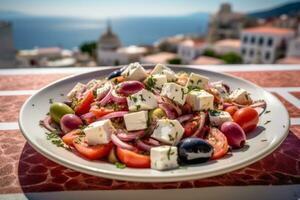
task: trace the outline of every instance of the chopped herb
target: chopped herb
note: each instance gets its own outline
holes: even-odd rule
[[[129,96],[129,99],[135,102],[136,103],[138,99],[136,98],[138,97],[133,96]]]
[[[267,114],[271,112],[272,111],[267,110],[266,112],[265,110],[265,114]]]
[[[170,141],[174,141],[175,139],[172,135],[168,135]]]
[[[170,156],[174,154],[175,153],[170,151],[172,151],[172,147],[170,146],[168,151],[167,154],[168,160],[170,160]]]
[[[143,96],[142,94],[139,95],[141,99],[141,101],[146,101],[146,100]]]
[[[184,99],[184,97],[185,93],[184,88],[181,88],[182,95],[182,99]]]
[[[285,128],[285,125],[283,125],[283,128]]]
[[[175,127],[175,124],[173,122],[169,122],[172,127]]]
[[[212,116],[220,116],[221,112],[217,110],[209,110],[209,114]]]
[[[263,124],[265,125],[271,122],[272,121],[268,120]]]
[[[136,105],[136,109],[139,110],[140,110],[141,106],[142,105]]]
[[[49,104],[52,104],[54,102],[53,98],[50,98],[49,100]]]
[[[262,139],[261,142],[266,142],[268,140],[266,139]]]
[[[60,96],[64,96],[64,93],[61,93]]]
[[[202,83],[202,80],[200,79],[197,81],[197,85],[200,83]]]
[[[194,80],[190,79],[189,82],[192,84],[194,84]]]
[[[32,104],[32,107],[36,106],[34,105],[36,104]]]
[[[156,84],[157,80],[158,79],[153,78],[153,76],[151,76],[146,80],[145,85],[147,90],[152,90],[152,88],[154,88]]]
[[[118,162],[116,162],[115,165],[118,169],[125,169],[126,167],[126,165],[122,163]]]
[[[53,144],[57,146],[58,147],[64,147],[65,145],[61,138],[60,138],[56,132],[52,132],[47,135],[47,140],[50,140],[52,143]]]
[[[178,89],[175,89],[176,92],[178,92]]]

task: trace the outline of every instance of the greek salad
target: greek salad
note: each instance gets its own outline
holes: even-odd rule
[[[59,147],[63,147],[89,160],[102,160],[114,164],[119,168],[131,167],[136,168],[151,168],[157,170],[165,170],[174,169],[180,166],[197,164],[222,158],[228,154],[232,148],[242,148],[246,142],[246,135],[255,129],[259,121],[258,108],[267,108],[264,100],[253,101],[248,91],[242,88],[232,89],[223,81],[211,82],[208,77],[197,73],[175,72],[163,64],[157,64],[153,69],[147,70],[139,63],[132,63],[109,74],[105,79],[93,80],[85,84],[77,83],[71,91],[67,94],[64,102],[51,102],[49,112],[45,118],[40,122],[43,127],[49,130],[47,137],[51,142]]]

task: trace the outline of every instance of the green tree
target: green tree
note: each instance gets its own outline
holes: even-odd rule
[[[241,56],[236,53],[232,52],[228,53],[227,53],[221,56],[220,58],[227,64],[241,64],[243,61]]]
[[[212,57],[217,58],[221,57],[212,49],[206,49],[203,53],[204,56]]]
[[[84,53],[88,53],[90,56],[95,58],[96,56],[96,51],[97,45],[95,41],[91,41],[89,42],[84,42],[84,43],[80,45],[80,51]]]
[[[182,64],[182,60],[179,58],[175,58],[168,60],[168,64]]]

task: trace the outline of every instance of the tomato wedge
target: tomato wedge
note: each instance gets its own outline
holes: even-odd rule
[[[75,110],[74,108],[76,114],[78,115],[82,115],[88,112],[89,112],[91,104],[94,100],[93,92],[92,91],[88,91],[85,95],[83,99],[81,100],[79,104],[75,106]]]
[[[103,116],[112,112],[114,112],[114,111],[113,109],[109,109],[102,107],[100,108],[91,108],[90,111],[91,112],[97,117],[95,118],[99,118]]]
[[[72,131],[71,131],[63,136],[62,139],[64,143],[70,146],[73,146],[73,142],[75,138],[76,139],[79,135],[81,132],[81,130],[80,129],[76,129]]]
[[[151,163],[150,160],[150,156],[144,155],[139,154],[129,150],[123,149],[119,147],[117,147],[117,156],[119,160],[127,166],[129,167],[136,168],[150,168]]]
[[[239,110],[237,106],[229,106],[224,110],[227,112],[232,116],[233,116],[235,112]]]
[[[195,121],[191,121],[187,122],[184,126],[184,137],[189,137],[193,135],[197,129],[198,127],[198,123]]]
[[[228,151],[229,147],[226,136],[217,128],[211,127],[208,135],[207,142],[208,142],[212,145],[214,149],[214,153],[213,154],[212,159],[217,159],[223,157]]]
[[[113,144],[111,143],[100,145],[96,145],[90,146],[87,144],[83,142],[75,142],[73,139],[73,144],[75,148],[80,154],[86,158],[91,160],[95,160],[100,159],[106,157],[109,153],[113,146]]]

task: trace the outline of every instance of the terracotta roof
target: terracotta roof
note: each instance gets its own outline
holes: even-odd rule
[[[160,53],[154,54],[146,56],[142,58],[142,61],[146,63],[158,63],[167,64],[168,60],[176,58],[177,56],[176,54],[167,52],[162,52]]]
[[[57,47],[51,47],[47,48],[38,48],[37,50],[37,54],[40,55],[55,54],[60,54],[62,50],[61,48]]]
[[[255,27],[251,28],[243,29],[243,32],[254,33],[270,34],[281,35],[289,34],[294,33],[294,30],[292,29],[285,28],[281,28],[266,26],[261,26],[259,27]]]
[[[216,58],[204,56],[201,56],[199,57],[192,62],[191,64],[196,65],[216,65],[223,64],[225,63],[221,60]]]
[[[300,64],[300,57],[294,56],[290,56],[292,57],[288,57],[281,59],[276,62],[278,64]]]
[[[220,40],[214,43],[216,44],[213,45],[218,46],[222,46],[226,47],[224,46],[229,47],[240,48],[241,44],[241,41],[237,39],[227,39],[223,40]]]
[[[179,44],[186,46],[193,47],[200,47],[206,44],[206,42],[204,40],[200,39],[188,39],[183,41]]]

